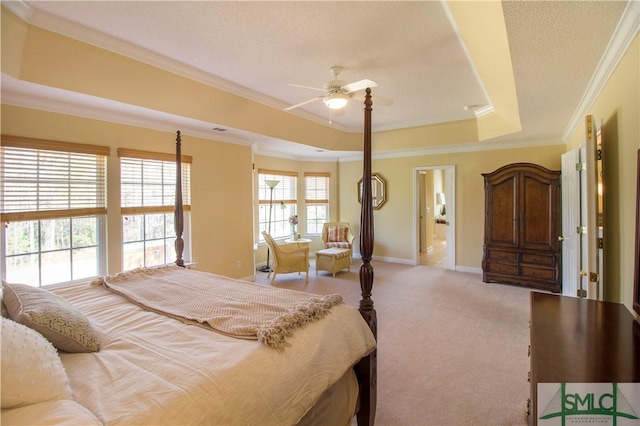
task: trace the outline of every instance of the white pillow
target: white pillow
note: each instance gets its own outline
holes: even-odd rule
[[[54,346],[40,334],[26,326],[22,325],[11,320],[0,317],[2,324],[0,336],[1,354],[1,408],[8,408],[18,407],[51,400],[70,399],[72,394],[69,380],[63,365]]]
[[[12,409],[2,410],[0,419],[3,426],[31,426],[35,425],[76,426],[86,426],[95,425],[100,426],[103,424],[89,410],[73,400],[60,400],[56,401],[50,401]]]

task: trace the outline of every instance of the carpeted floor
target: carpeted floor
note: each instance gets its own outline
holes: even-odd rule
[[[483,283],[479,274],[456,272],[428,266],[412,266],[374,262],[374,285],[372,294],[378,318],[378,395],[376,425],[527,425],[526,411],[530,388],[527,379],[529,360],[527,353],[529,342],[529,289],[505,285]],[[362,261],[355,258],[350,272],[339,272],[335,278],[323,271],[317,276],[312,262],[309,283],[305,285],[304,274],[284,274],[277,277],[275,286],[322,294],[341,293],[348,304],[357,306],[360,296],[358,271]],[[267,273],[257,272],[256,282],[268,284]]]

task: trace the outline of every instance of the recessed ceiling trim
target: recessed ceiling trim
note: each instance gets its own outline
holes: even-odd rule
[[[487,100],[491,103],[491,99],[481,78],[475,63],[472,58],[465,42],[460,32],[459,28],[455,19],[447,3],[447,0],[440,0],[446,16],[449,21],[452,28],[458,40],[458,42],[474,74],[478,84],[482,90]]]
[[[149,118],[129,113],[130,106],[123,104],[121,111],[87,107],[87,105],[73,104],[52,99],[38,98],[23,94],[3,91],[2,98],[2,104],[79,117],[161,131],[173,132],[178,128],[183,134],[205,139],[248,146],[254,142],[240,139],[224,133],[217,132],[213,133],[209,130],[202,130],[198,128],[211,129],[215,124],[202,122],[198,127],[193,120],[167,113],[162,113],[163,119]],[[153,111],[154,116],[160,113]]]
[[[498,142],[487,142],[437,146],[415,149],[380,152],[372,152],[372,159],[380,159],[401,158],[422,156],[463,153],[500,150],[538,147],[543,146],[566,145],[566,143],[556,138],[541,140],[533,140]],[[357,155],[343,156],[339,158],[339,162],[362,161],[362,154]]]
[[[10,10],[30,24],[97,47],[161,69],[166,71],[216,88],[251,101],[280,110],[286,107],[286,103],[195,68],[186,65],[165,56],[154,53],[87,27],[43,11],[36,10],[22,1],[12,1],[1,4],[11,4]],[[346,127],[333,123],[329,123],[327,118],[301,110],[291,114],[342,131],[347,131]]]
[[[4,6],[16,15],[27,22],[29,22],[32,18],[34,13],[34,9],[22,1],[2,1],[2,6]]]

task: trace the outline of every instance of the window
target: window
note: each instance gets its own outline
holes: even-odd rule
[[[154,266],[170,263],[176,260],[175,245],[176,235],[174,225],[175,184],[176,170],[175,157],[171,154],[166,154],[122,149],[118,150],[121,167],[121,202],[123,253],[123,269],[127,270],[143,266]],[[183,235],[186,241],[190,241],[189,213],[190,209],[190,165],[192,161],[191,156],[182,156],[182,188],[184,215],[184,228]],[[185,259],[190,257],[188,243],[183,255]]]
[[[315,234],[320,235],[322,232],[323,224],[328,220],[329,210],[329,173],[313,173],[309,172],[304,174],[305,180],[305,193],[306,215],[306,226],[307,234]]]
[[[14,137],[2,136],[1,158],[0,213],[3,225],[1,230],[2,278],[10,282],[17,282],[36,286],[80,280],[104,274],[106,270],[105,218],[106,212],[106,161],[110,151],[107,147]]]
[[[289,217],[297,214],[297,173],[280,171],[274,171],[258,169],[259,229],[259,240],[263,242],[262,231],[267,231],[275,238],[281,238],[288,237],[291,233],[291,226],[289,222]],[[277,181],[278,183],[274,186],[272,192],[266,181]],[[299,225],[296,231],[300,232]]]

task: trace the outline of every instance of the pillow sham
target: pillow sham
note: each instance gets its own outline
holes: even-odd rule
[[[327,230],[328,238],[327,242],[347,242],[348,229],[347,227],[337,226],[329,226]]]
[[[36,331],[9,319],[1,318],[1,332],[0,336],[1,344],[1,409],[19,407],[51,400],[70,399],[72,394],[70,383],[63,365],[54,346]]]
[[[39,332],[51,342],[59,350],[67,352],[97,352],[100,348],[97,336],[88,319],[77,309],[66,300],[50,292],[43,289],[22,284],[14,284],[4,283],[3,296],[10,318]]]
[[[9,318],[8,311],[4,302],[2,295],[3,292],[0,292],[0,315],[5,318]]]

